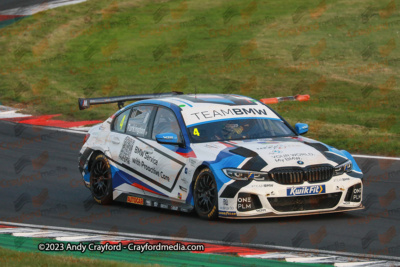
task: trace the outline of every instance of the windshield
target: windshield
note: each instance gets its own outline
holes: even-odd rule
[[[188,127],[189,134],[194,143],[203,142],[220,141],[235,140],[254,139],[263,138],[280,137],[295,136],[294,132],[284,124],[284,122],[280,120],[270,119],[231,119],[233,120],[228,120],[205,123]]]

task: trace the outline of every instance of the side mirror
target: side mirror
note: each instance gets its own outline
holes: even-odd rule
[[[156,134],[156,139],[158,143],[163,144],[178,145],[182,144],[178,141],[178,136],[176,134],[172,133],[162,133],[157,135]]]
[[[308,124],[304,123],[296,123],[295,126],[295,128],[298,133],[298,134],[302,135],[308,132],[309,127]]]

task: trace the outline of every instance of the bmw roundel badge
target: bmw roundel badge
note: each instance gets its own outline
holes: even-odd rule
[[[298,161],[296,162],[300,165],[303,165],[305,163],[302,161]]]

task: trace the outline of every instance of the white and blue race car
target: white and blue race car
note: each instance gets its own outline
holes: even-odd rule
[[[293,128],[278,114],[266,104],[245,96],[204,94],[190,95],[174,92],[170,93],[103,98],[79,99],[80,110],[91,105],[116,102],[121,107],[124,101],[140,100],[121,109],[105,121],[91,128],[85,138],[85,142],[79,154],[79,168],[85,184],[90,190],[95,201],[101,204],[110,204],[113,200],[136,204],[188,212],[194,210],[201,218],[214,219],[218,217],[231,218],[254,218],[317,214],[362,209],[362,172],[351,155],[347,152],[302,136],[308,131],[308,124],[298,123]]]

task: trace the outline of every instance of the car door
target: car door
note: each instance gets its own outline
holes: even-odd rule
[[[144,151],[145,155],[150,159],[145,162],[153,162],[152,167],[152,173],[147,173],[150,179],[149,181],[154,189],[161,194],[178,201],[182,201],[186,198],[187,190],[186,191],[179,190],[177,183],[186,163],[182,161],[183,157],[174,152],[178,149],[178,145],[162,145],[157,142],[155,136],[161,133],[175,133],[178,137],[178,141],[182,142],[182,136],[178,121],[174,113],[171,109],[165,107],[159,106],[156,113],[153,124],[151,138],[149,139],[141,139],[144,146],[148,151]],[[145,195],[156,196],[151,191],[145,191]]]
[[[114,174],[114,182],[113,182],[115,189],[125,192],[144,194],[143,187],[146,180],[142,175],[140,160],[137,159],[137,151],[143,147],[137,137],[145,137],[149,135],[150,122],[156,107],[147,105],[143,105],[141,106],[134,106],[133,108],[123,112],[116,117],[113,123],[109,139],[109,147],[112,160],[112,164],[115,164],[119,171]]]

